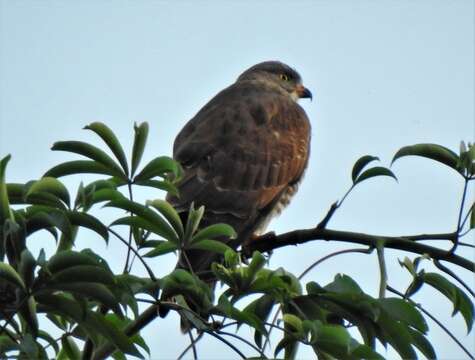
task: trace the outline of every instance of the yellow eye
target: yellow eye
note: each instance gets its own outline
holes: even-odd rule
[[[284,81],[289,81],[290,79],[288,78],[290,77],[285,74],[280,74],[280,79]]]

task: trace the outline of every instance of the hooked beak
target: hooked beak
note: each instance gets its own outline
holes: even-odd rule
[[[311,101],[313,98],[311,91],[303,86],[302,84],[298,84],[296,87],[296,92],[299,98],[310,98]]]

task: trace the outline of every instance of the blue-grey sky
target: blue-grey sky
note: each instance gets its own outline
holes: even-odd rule
[[[144,161],[159,155],[171,155],[173,139],[184,124],[218,91],[232,83],[243,70],[259,61],[277,59],[295,67],[315,96],[313,102],[301,101],[312,123],[312,153],[306,177],[292,204],[269,228],[278,232],[312,227],[323,217],[332,202],[340,198],[351,184],[350,171],[355,160],[364,154],[378,155],[386,166],[400,146],[423,142],[438,143],[458,151],[460,140],[474,141],[474,1],[438,1],[224,1],[26,1],[0,0],[0,156],[12,153],[7,175],[10,182],[21,182],[40,177],[49,167],[75,157],[48,150],[54,141],[78,139],[100,144],[92,134],[80,129],[92,121],[103,121],[114,129],[126,148],[130,149],[134,122],[148,121],[152,127]],[[329,225],[333,228],[393,235],[451,231],[455,229],[463,182],[452,170],[426,160],[406,158],[392,166],[400,182],[384,178],[368,181],[354,191]],[[305,278],[325,285],[338,273],[351,274],[370,294],[377,295],[378,271],[376,257],[343,255],[321,265]],[[175,358],[187,344],[188,338],[179,334],[177,317],[169,316],[166,320],[150,325],[144,333],[151,347],[153,359]],[[351,246],[332,242],[316,242],[275,251],[270,267],[282,266],[297,274],[321,256]],[[473,335],[467,336],[460,315],[450,318],[451,307],[447,300],[433,291],[423,289],[415,298],[443,320],[467,347],[474,351]],[[92,247],[103,254],[119,270],[123,264],[124,248],[112,241],[107,249],[92,233],[84,232],[76,243],[77,248]],[[441,359],[458,359],[466,356],[430,320],[431,336]],[[408,254],[388,251],[389,283],[402,290],[410,279],[396,261]],[[212,339],[206,339],[197,346],[201,358],[237,358],[225,346]],[[153,264],[160,275],[172,269],[174,260],[171,256]],[[42,246],[51,252],[55,243],[42,235],[32,246],[38,251]],[[160,192],[138,192],[141,199],[163,197]],[[65,180],[72,192],[81,179],[77,177]],[[311,350],[301,346],[300,358],[313,358]],[[461,276],[474,286],[472,274],[462,272]],[[473,260],[473,251],[460,252]],[[387,358],[397,358],[394,352],[388,351]]]

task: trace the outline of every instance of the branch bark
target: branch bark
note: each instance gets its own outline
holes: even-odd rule
[[[318,228],[297,230],[278,235],[267,233],[260,237],[252,239],[242,247],[245,254],[252,254],[253,251],[268,252],[285,246],[296,245],[319,240],[355,243],[372,247],[376,247],[377,241],[383,241],[386,248],[396,249],[419,254],[428,254],[431,258],[452,263],[473,272],[475,271],[475,264],[471,261],[460,256],[453,254],[446,250],[416,242],[422,240],[443,240],[454,241],[458,233],[432,234],[425,234],[410,236],[394,236],[372,235],[363,233],[334,230],[316,227]]]

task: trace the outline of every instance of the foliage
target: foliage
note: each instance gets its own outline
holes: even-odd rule
[[[126,354],[142,358],[149,350],[139,331],[157,316],[159,308],[177,311],[199,334],[190,347],[205,334],[216,337],[243,357],[242,351],[225,339],[230,336],[239,339],[254,351],[256,358],[266,358],[268,336],[272,330],[280,332],[280,341],[273,350],[272,356],[295,357],[298,344],[310,346],[320,359],[383,359],[375,347],[377,342],[393,347],[404,358],[417,358],[416,349],[428,358],[436,358],[435,349],[426,336],[429,329],[425,319],[427,312],[410,298],[423,286],[433,287],[453,305],[453,315],[461,314],[470,332],[473,324],[473,291],[438,260],[426,255],[400,261],[413,278],[403,294],[385,284],[384,241],[368,242],[367,249],[343,250],[317,261],[312,268],[328,258],[346,252],[370,252],[377,249],[382,269],[380,297],[376,298],[366,293],[348,274],[337,274],[329,284],[308,283],[283,269],[266,268],[266,257],[254,251],[248,263],[243,262],[245,254],[234,251],[218,239],[235,237],[234,229],[225,224],[215,224],[205,228],[199,228],[204,209],[191,207],[186,223],[166,200],[154,199],[143,204],[133,200],[133,189],[137,186],[151,187],[177,195],[176,183],[182,175],[181,167],[169,157],[158,157],[140,168],[148,133],[148,123],[134,126],[135,134],[130,164],[118,139],[105,124],[93,123],[86,127],[102,139],[110,153],[83,141],[64,141],[55,143],[52,149],[81,155],[88,159],[65,162],[50,169],[40,179],[22,184],[6,182],[7,155],[0,163],[0,322],[0,357],[57,358],[103,358],[111,354],[117,359],[124,359]],[[475,179],[475,145],[462,146],[459,154],[436,144],[419,144],[399,149],[392,162],[407,156],[419,156],[437,161],[455,170],[464,180],[463,198],[456,231],[449,240],[454,244],[444,257],[448,262],[453,257],[462,236],[475,227],[474,204],[467,211],[465,205],[468,183]],[[178,269],[158,279],[147,264],[147,259],[192,248],[221,253],[225,261],[213,264],[212,271],[226,290],[216,299],[213,289],[191,272]],[[73,250],[79,228],[87,228],[107,243],[119,241],[128,246],[123,273],[114,273],[103,258],[89,249]],[[351,174],[353,184],[341,200],[333,205],[320,227],[325,227],[333,214],[355,187],[364,181],[377,176],[396,177],[390,169],[378,166],[365,169],[378,158],[367,155],[356,161]],[[57,251],[48,257],[43,250],[35,257],[28,248],[28,238],[38,231],[57,240]],[[59,178],[73,174],[101,174],[107,178],[80,185],[74,198]],[[123,214],[108,225],[89,212],[98,205],[119,210]],[[254,329],[254,343],[224,330],[231,326],[246,326]],[[148,276],[144,278],[133,275],[132,254],[147,268]],[[433,260],[443,273],[426,272],[422,266],[423,260]],[[44,331],[47,321],[55,325],[63,334],[56,339]],[[115,228],[119,226],[128,228],[129,238],[125,240]],[[139,301],[150,303],[150,309],[139,311]],[[244,306],[238,302],[252,295],[256,299]],[[278,322],[268,320],[273,313],[282,313]],[[385,289],[392,291],[398,297],[385,297]],[[358,333],[349,331],[350,326],[356,328]]]

